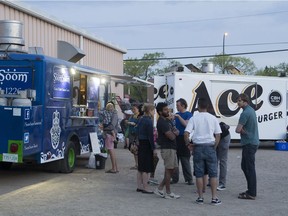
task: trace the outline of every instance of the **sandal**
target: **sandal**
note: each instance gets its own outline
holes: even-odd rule
[[[250,195],[245,192],[246,193],[243,193],[239,194],[238,198],[241,199],[255,200],[255,197]]]
[[[111,170],[106,171],[105,173],[111,173],[116,174],[118,172],[116,171],[115,171],[111,169]]]

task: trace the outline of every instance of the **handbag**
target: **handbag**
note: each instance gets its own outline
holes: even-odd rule
[[[129,149],[132,154],[137,155],[138,155],[138,147],[136,139],[136,137],[133,142],[131,144]]]

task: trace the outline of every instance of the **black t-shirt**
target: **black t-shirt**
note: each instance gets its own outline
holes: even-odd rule
[[[158,140],[158,144],[160,145],[161,149],[175,149],[176,151],[176,138],[175,140],[171,140],[167,137],[166,137],[165,133],[169,131],[172,131],[172,126],[173,128],[172,122],[168,119],[163,117],[159,117],[158,121],[157,122]]]

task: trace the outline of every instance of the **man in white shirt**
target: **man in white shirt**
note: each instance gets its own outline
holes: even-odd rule
[[[204,204],[203,193],[203,189],[204,181],[203,177],[205,173],[205,169],[207,169],[210,180],[212,196],[211,205],[218,205],[222,202],[216,197],[217,189],[217,163],[216,148],[218,144],[220,139],[221,129],[218,121],[216,117],[207,112],[208,106],[208,101],[204,98],[199,98],[198,103],[198,109],[199,113],[196,113],[189,121],[185,130],[184,136],[186,145],[191,145],[189,142],[189,135],[193,132],[192,138],[193,148],[193,158],[194,170],[196,178],[196,182],[198,194],[198,198],[195,202],[199,204]]]

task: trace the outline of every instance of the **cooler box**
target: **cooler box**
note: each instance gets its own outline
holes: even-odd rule
[[[275,150],[284,151],[288,151],[288,142],[284,141],[276,141],[275,144]]]
[[[105,163],[107,158],[107,154],[101,153],[99,154],[95,154],[95,161],[96,169],[105,169]]]

